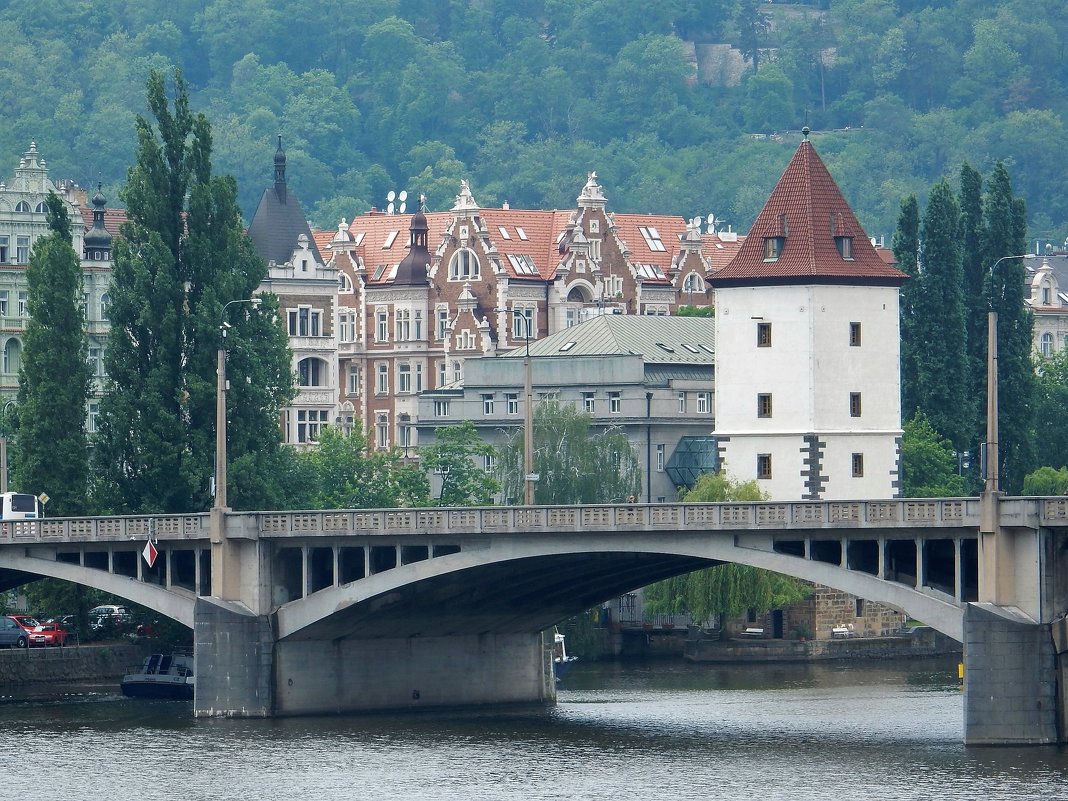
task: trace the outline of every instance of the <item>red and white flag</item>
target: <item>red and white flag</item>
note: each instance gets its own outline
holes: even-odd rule
[[[153,542],[149,539],[142,553],[144,559],[150,568],[153,567],[158,555],[158,551]]]

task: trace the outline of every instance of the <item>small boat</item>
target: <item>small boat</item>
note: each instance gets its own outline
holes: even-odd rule
[[[573,663],[578,660],[578,656],[569,656],[566,649],[565,636],[557,631],[554,636],[554,669],[555,679],[558,681],[566,674]]]
[[[187,654],[150,654],[141,666],[132,669],[122,677],[121,688],[124,695],[130,697],[161,699],[193,699],[194,690],[193,657]]]

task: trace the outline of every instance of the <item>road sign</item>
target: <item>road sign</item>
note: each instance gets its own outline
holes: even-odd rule
[[[144,559],[150,568],[153,567],[158,555],[158,551],[151,540],[147,542],[142,554]]]

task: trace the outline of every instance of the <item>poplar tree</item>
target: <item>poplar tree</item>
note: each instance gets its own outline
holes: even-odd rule
[[[13,484],[21,491],[49,495],[49,514],[66,516],[83,514],[87,512],[88,454],[85,419],[92,378],[84,331],[85,321],[82,309],[82,277],[80,260],[72,245],[72,226],[66,203],[52,191],[46,198],[49,233],[36,241],[26,271],[29,314],[19,375],[19,432]]]
[[[959,172],[960,241],[961,245],[968,362],[971,426],[971,443],[974,447],[982,438],[985,403],[986,315],[988,310],[987,281],[987,267],[982,250],[983,212],[982,193],[982,175],[966,162]]]
[[[1005,256],[1018,256],[1026,253],[1026,212],[1023,200],[1013,195],[1010,175],[1003,163],[997,162],[988,181],[984,204],[983,255],[989,274],[989,305],[997,314],[999,405],[999,448],[1001,489],[1009,494],[1021,491],[1024,477],[1033,467],[1032,431],[1035,377],[1032,355],[1032,336],[1033,314],[1023,301],[1026,271],[1022,258],[998,260]]]
[[[918,202],[915,196],[911,195],[902,201],[898,222],[892,240],[892,248],[900,270],[910,277],[902,286],[900,294],[901,376],[903,417],[910,418],[919,407],[919,365],[922,360],[923,347],[917,330],[916,306],[919,300],[919,230],[920,222]]]
[[[147,84],[147,101],[153,119],[136,118],[137,156],[122,191],[127,217],[114,250],[109,336],[104,359],[109,381],[101,406],[96,460],[100,503],[113,512],[188,512],[209,507],[214,464],[216,361],[224,303],[251,298],[267,271],[243,229],[233,178],[211,175],[211,128],[205,116],[190,111],[187,84],[176,69],[169,100],[164,74],[152,71]],[[280,445],[279,413],[293,392],[287,339],[277,317],[277,300],[268,295],[259,311],[246,304],[231,307],[227,317],[228,380],[229,460],[235,487],[263,488]],[[236,490],[229,498],[235,508],[242,508],[242,494]]]
[[[965,319],[964,311],[962,254],[959,240],[960,214],[957,201],[947,181],[942,180],[933,187],[923,217],[920,241],[920,260],[922,270],[918,280],[915,325],[923,351],[916,354],[919,371],[918,408],[927,416],[934,428],[951,441],[956,449],[964,450],[970,434],[969,399]]]

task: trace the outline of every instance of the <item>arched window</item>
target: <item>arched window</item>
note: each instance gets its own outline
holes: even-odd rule
[[[450,261],[449,274],[449,280],[476,280],[480,278],[480,266],[476,254],[471,250],[465,248],[457,250]]]
[[[572,303],[590,303],[592,300],[592,294],[588,287],[579,284],[574,286],[568,291],[567,302]]]
[[[338,277],[339,287],[339,291],[345,293],[353,293],[353,285],[349,276],[343,272],[339,272]]]
[[[35,213],[47,213],[47,207],[46,203],[42,201],[38,203],[35,209]]]
[[[108,293],[102,293],[100,300],[100,320],[108,320],[108,309],[110,302],[110,297]]]
[[[29,204],[25,201],[20,201],[15,207],[15,212],[30,213],[30,208]]]
[[[6,374],[18,373],[20,368],[21,344],[19,340],[15,338],[11,338],[7,342],[4,348],[2,358],[2,372]]]
[[[310,357],[301,360],[298,364],[298,385],[302,387],[318,387],[325,386],[327,381],[328,371],[325,362],[317,358]]]
[[[1053,335],[1048,332],[1041,334],[1040,341],[1040,351],[1043,356],[1048,357],[1052,355],[1053,351]]]
[[[706,290],[703,278],[697,273],[691,272],[685,278],[683,286],[683,291],[690,293],[702,293]]]

